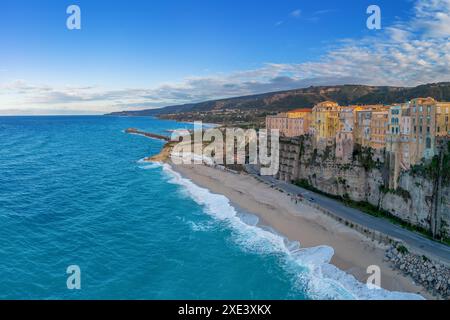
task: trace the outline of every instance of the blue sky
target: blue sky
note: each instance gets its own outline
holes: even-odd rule
[[[345,0],[341,1],[271,0],[154,0],[150,1],[60,0],[2,0],[0,6],[0,113],[98,113],[126,109],[138,109],[277,90],[320,84],[364,83],[369,84],[405,85],[448,80],[450,59],[447,47],[449,42],[450,0],[405,0],[385,1]],[[72,4],[80,5],[82,15],[82,30],[71,30],[66,29],[66,8]],[[371,4],[377,4],[382,10],[382,30],[369,30],[366,26],[366,9]]]

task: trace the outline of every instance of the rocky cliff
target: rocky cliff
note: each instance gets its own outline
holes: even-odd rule
[[[279,178],[283,180],[300,184],[330,195],[337,196],[356,205],[365,206],[370,210],[381,212],[390,217],[434,235],[438,238],[448,238],[450,234],[450,184],[447,180],[437,188],[437,177],[428,174],[426,169],[402,172],[399,177],[397,190],[388,189],[389,183],[389,170],[386,163],[374,161],[370,150],[361,150],[354,152],[353,157],[350,161],[342,161],[335,158],[333,150],[335,146],[331,145],[318,150],[311,137],[305,136],[294,139],[281,141],[281,166]],[[435,233],[433,228],[437,228]]]

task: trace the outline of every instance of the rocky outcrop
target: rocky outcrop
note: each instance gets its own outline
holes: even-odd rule
[[[160,152],[159,154],[149,157],[144,160],[146,162],[155,162],[162,163],[167,162],[170,158],[173,147],[173,144],[171,143],[167,143]]]
[[[434,295],[444,299],[450,298],[450,269],[444,265],[430,260],[424,256],[419,256],[411,253],[403,246],[392,247],[386,251],[385,260],[390,262],[393,266],[404,274],[413,278],[415,282],[421,285]]]

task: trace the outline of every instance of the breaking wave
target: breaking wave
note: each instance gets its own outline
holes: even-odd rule
[[[419,295],[399,292],[393,292],[383,289],[370,289],[367,285],[360,282],[353,276],[341,270],[330,263],[334,253],[334,248],[327,246],[321,246],[310,248],[302,248],[299,242],[290,241],[270,228],[257,225],[259,221],[257,216],[240,213],[232,206],[229,199],[222,195],[214,194],[207,189],[198,186],[190,180],[183,177],[168,164],[162,164],[163,170],[169,179],[169,183],[181,186],[187,195],[204,208],[204,212],[216,219],[227,223],[232,229],[235,234],[233,240],[244,250],[261,254],[275,254],[280,256],[282,262],[290,271],[294,269],[295,284],[300,288],[305,289],[310,299],[326,299],[399,300],[420,300],[424,298]],[[160,166],[161,164],[154,164]]]

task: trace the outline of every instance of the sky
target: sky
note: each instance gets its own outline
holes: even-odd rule
[[[314,0],[113,0],[1,0],[0,5],[0,115],[23,114],[100,114],[113,111],[146,109],[207,100],[319,85],[355,84],[410,86],[433,82],[450,81],[450,0]],[[69,30],[66,25],[67,9],[71,5],[78,5],[81,10],[81,30]],[[367,26],[367,7],[374,4],[381,8],[381,30],[371,30]]]

